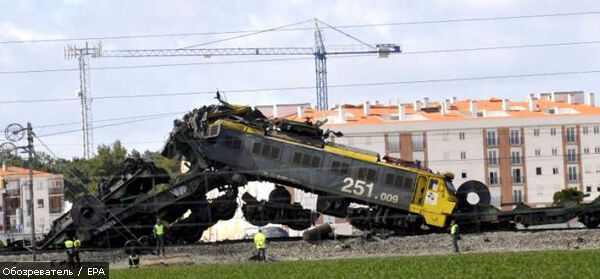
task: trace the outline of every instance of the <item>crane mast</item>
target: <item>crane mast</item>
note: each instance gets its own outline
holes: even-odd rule
[[[198,56],[204,57],[219,56],[243,56],[256,55],[271,56],[275,55],[284,56],[314,56],[315,62],[315,85],[317,101],[316,106],[317,110],[328,110],[327,72],[326,61],[328,55],[343,55],[376,54],[381,58],[386,58],[392,53],[401,53],[401,47],[396,44],[379,44],[372,46],[315,18],[314,43],[313,47],[281,47],[259,48],[186,48],[164,49],[139,49],[105,50],[100,42],[91,48],[86,42],[85,47],[67,46],[65,52],[65,58],[77,58],[79,62],[80,78],[80,88],[77,96],[81,98],[82,114],[83,144],[84,157],[89,158],[93,152],[92,102],[90,82],[89,57],[99,58],[104,57],[165,57]],[[320,23],[362,44],[359,45],[345,46],[324,46]]]

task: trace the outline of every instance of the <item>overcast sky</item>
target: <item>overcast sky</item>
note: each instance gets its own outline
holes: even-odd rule
[[[77,69],[76,60],[64,60],[63,49],[68,44],[82,45],[85,41],[69,41],[26,43],[7,43],[13,41],[160,34],[192,33],[265,29],[316,18],[333,25],[351,25],[439,20],[600,11],[600,1],[400,1],[396,0],[362,1],[101,1],[68,0],[60,1],[20,1],[0,0],[0,84],[0,129],[13,122],[25,123],[29,120],[35,127],[81,121],[81,108],[78,100],[54,102],[7,104],[3,101],[74,98],[79,85],[78,70],[17,74],[13,71],[53,69]],[[368,43],[399,43],[406,53],[379,60],[374,56],[346,58],[330,56],[328,60],[328,81],[330,85],[357,83],[373,83],[574,71],[600,71],[599,44],[426,54],[407,54],[416,51],[531,44],[568,43],[600,40],[600,14],[589,15],[401,25],[342,29]],[[314,89],[227,94],[227,90],[314,86],[314,63],[310,55],[307,59],[236,64],[217,64],[106,70],[96,69],[90,73],[93,97],[223,90],[230,102],[255,105],[279,103],[316,102]],[[487,99],[494,96],[522,100],[530,93],[570,90],[598,91],[600,74],[573,75],[417,83],[329,89],[329,105],[379,100],[384,103],[400,101],[408,102],[426,96],[436,101],[450,97]],[[184,111],[214,103],[213,94],[168,97],[100,99],[93,102],[93,119],[98,120]],[[168,135],[175,115],[152,120],[94,129],[94,144],[106,144],[120,138],[127,148],[158,150]],[[309,47],[313,45],[312,30],[272,32],[209,45],[205,47]],[[230,37],[239,34],[223,34],[103,40],[104,49],[177,48]],[[292,58],[293,57],[240,57],[114,58],[92,58],[92,68],[114,66],[210,62]],[[82,156],[80,131],[42,138],[58,156],[65,157]],[[347,45],[355,42],[331,30],[324,30],[325,45]],[[35,129],[38,135],[75,130],[80,124]],[[98,126],[124,121],[94,122]],[[298,27],[312,27],[309,22]]]

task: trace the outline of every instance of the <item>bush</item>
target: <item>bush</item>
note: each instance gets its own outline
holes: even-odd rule
[[[553,201],[554,205],[560,206],[565,204],[566,203],[571,202],[575,202],[577,203],[582,201],[584,196],[583,192],[580,191],[574,188],[567,188],[569,189],[564,189],[555,193],[553,197]]]

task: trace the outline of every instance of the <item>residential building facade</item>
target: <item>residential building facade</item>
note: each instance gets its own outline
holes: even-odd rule
[[[28,169],[16,167],[8,167],[4,165],[0,172],[0,240],[6,242],[7,239],[18,240],[24,237],[28,239],[31,232],[30,214],[30,210],[32,203],[29,197],[29,173]],[[62,215],[64,211],[64,184],[63,177],[60,175],[37,171],[33,171],[33,209],[35,220],[35,230],[38,239],[50,230],[53,221]]]
[[[417,162],[436,172],[451,172],[455,174],[455,186],[470,180],[483,181],[490,189],[493,204],[497,206],[515,202],[524,202],[535,207],[551,205],[554,192],[570,187],[577,189],[589,195],[586,200],[594,199],[600,195],[600,108],[596,107],[594,94],[579,91],[530,94],[525,101],[516,101],[494,98],[483,100],[458,100],[452,98],[432,103],[427,97],[409,104],[391,105],[344,105],[328,111],[303,110],[300,117],[293,115],[287,118],[303,119],[307,117],[314,121],[327,119],[326,128],[344,133],[343,137],[335,138],[335,142],[377,152],[382,156],[390,156]]]

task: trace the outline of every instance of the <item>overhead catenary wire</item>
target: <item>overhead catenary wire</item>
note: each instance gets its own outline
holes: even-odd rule
[[[333,26],[340,29],[392,26],[413,25],[450,23],[471,22],[500,21],[521,19],[579,16],[598,15],[600,11],[576,11],[574,12],[539,14],[517,15],[502,16],[490,17],[480,17],[447,19],[422,20],[361,24],[337,25]],[[53,38],[43,39],[21,40],[10,40],[0,41],[0,44],[44,43],[77,41],[94,40],[121,40],[132,39],[155,38],[185,37],[192,36],[206,36],[231,34],[252,33],[262,31],[258,29],[252,30],[215,31],[211,32],[189,32],[173,33],[153,34],[131,35],[99,36],[76,37],[68,38]],[[309,27],[297,27],[295,28],[284,28],[271,31],[272,32],[284,32],[295,31],[312,30],[315,28]],[[321,29],[327,29],[330,27],[324,27]]]
[[[343,88],[362,87],[381,86],[432,83],[467,81],[495,79],[505,79],[522,78],[565,75],[571,75],[594,74],[600,73],[600,70],[595,69],[591,70],[573,71],[552,72],[521,74],[514,74],[487,76],[458,77],[450,78],[427,79],[415,80],[391,81],[360,83],[349,83],[328,85],[329,88]],[[196,92],[157,93],[149,94],[117,95],[96,96],[89,99],[98,100],[125,99],[160,97],[166,97],[187,96],[198,95],[215,94],[215,91],[200,91]],[[315,89],[315,85],[309,86],[281,87],[267,88],[245,89],[232,89],[223,91],[229,93],[255,93],[260,92],[264,93],[282,91],[290,91],[311,90]],[[51,99],[12,100],[0,101],[0,104],[40,103],[45,102],[80,101],[80,98],[55,98]]]

